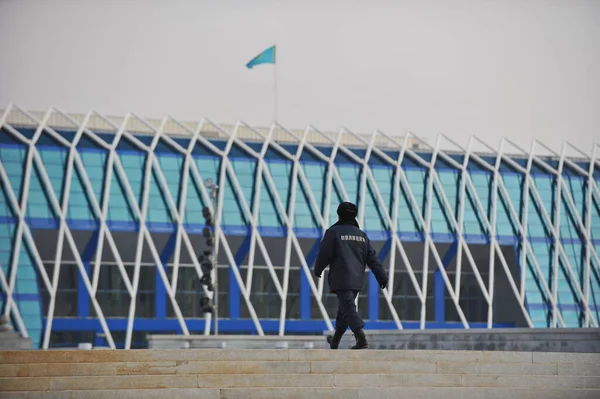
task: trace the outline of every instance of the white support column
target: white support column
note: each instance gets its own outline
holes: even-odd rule
[[[252,202],[249,207],[252,215],[251,229],[250,234],[250,243],[246,279],[246,286],[251,291],[253,276],[256,246],[257,237],[258,233],[255,227],[259,219],[260,203],[263,170],[264,164],[262,161],[268,149],[268,141],[264,141],[262,146],[259,159],[255,160],[256,164],[254,176],[253,195]],[[274,127],[272,127],[269,133],[269,137],[272,136]]]
[[[460,299],[461,288],[462,268],[462,263],[463,245],[466,245],[464,237],[464,223],[465,205],[467,200],[466,195],[466,183],[468,171],[468,166],[472,149],[473,139],[471,135],[460,172],[460,182],[458,196],[458,209],[457,232],[456,234],[458,242],[457,246],[455,283],[454,288],[457,295]]]
[[[291,237],[295,234],[293,229],[294,227],[295,207],[298,176],[298,171],[300,168],[299,155],[298,152],[294,158],[292,170],[292,174],[290,186],[290,198],[287,213],[289,223],[286,227],[287,231],[286,243],[284,259],[284,271],[281,301],[279,327],[278,335],[283,336],[285,332],[285,323],[287,311],[287,300],[289,284],[289,280],[291,256]],[[270,143],[274,129],[271,130],[266,142]],[[262,153],[261,156],[265,157]]]
[[[533,160],[533,155],[534,143],[532,143],[530,154],[528,158],[526,169],[523,179],[523,183],[524,187],[522,193],[522,215],[521,224],[523,227],[523,231],[521,235],[521,239],[522,249],[520,262],[521,266],[521,283],[520,292],[523,299],[522,303],[524,303],[525,296],[527,260],[527,252],[526,248],[529,246],[528,237],[528,225],[529,223],[528,218],[529,214],[530,180],[529,178]],[[504,140],[502,142],[503,145]]]
[[[561,177],[563,164],[563,160],[561,159],[558,166],[558,173],[556,177],[556,183],[554,201],[554,216],[553,225],[551,225],[553,240],[553,248],[552,273],[553,280],[552,289],[553,297],[555,304],[558,304],[558,275],[560,270],[559,259],[560,231],[562,199],[561,193],[562,191],[562,179]],[[552,323],[553,328],[557,327],[556,313],[559,312],[558,306],[554,306],[553,310]],[[564,151],[564,144],[563,146],[563,153]]]
[[[498,246],[496,234],[497,226],[497,202],[498,194],[497,196],[499,172],[501,158],[497,153],[494,171],[492,175],[493,182],[492,183],[491,214],[489,230],[490,234],[489,270],[488,290],[489,294],[487,326],[490,330],[493,326],[493,307],[495,287],[495,259],[496,255],[495,251],[497,246]],[[498,255],[502,256],[501,250]],[[511,278],[508,274],[506,278]]]
[[[589,304],[591,288],[591,256],[592,244],[590,240],[591,232],[592,210],[594,206],[593,201],[593,195],[594,163],[596,156],[596,146],[593,146],[592,152],[592,156],[590,160],[587,183],[586,210],[586,219],[585,223],[587,243],[586,246],[584,263],[585,271],[584,279],[585,283],[584,292],[586,300],[587,300]],[[588,328],[592,324],[590,318],[595,320],[595,318],[592,312],[585,312],[585,322],[584,326]],[[600,263],[598,263],[598,267],[600,267]]]

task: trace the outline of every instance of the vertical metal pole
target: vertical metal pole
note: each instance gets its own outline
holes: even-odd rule
[[[219,334],[218,325],[218,270],[218,260],[213,258],[214,265],[213,292],[214,314],[214,334],[217,335]],[[205,184],[210,190],[210,195],[212,202],[213,213],[212,217],[216,222],[217,208],[217,194],[218,186],[210,179],[205,180]],[[211,258],[214,253],[214,248],[211,252]]]

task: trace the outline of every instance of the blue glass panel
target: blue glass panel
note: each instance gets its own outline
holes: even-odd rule
[[[263,180],[261,185],[260,202],[258,217],[258,224],[262,227],[284,227],[283,219],[281,217],[275,202],[275,198],[268,187],[266,180],[263,175]]]
[[[31,170],[30,179],[29,194],[27,200],[26,216],[31,218],[50,219],[54,219],[55,215],[51,206],[50,201],[42,184],[41,177],[38,172],[35,162]]]
[[[301,182],[297,182],[296,197],[294,212],[294,228],[320,228],[320,226],[310,204],[308,197],[306,194],[304,187]]]
[[[502,172],[498,184],[498,197],[496,220],[496,231],[498,236],[519,236],[518,224],[520,224],[522,199],[522,176],[516,173]],[[501,188],[501,182],[506,189],[506,194]]]
[[[192,174],[190,174],[187,185],[185,209],[184,214],[184,223],[191,225],[204,225],[205,223],[204,218],[202,213],[202,209],[205,205],[201,195],[200,186],[196,181]]]
[[[240,187],[243,193],[245,201],[251,210],[253,206],[253,196],[255,180],[256,168],[257,163],[255,158],[236,158],[230,160],[232,166],[234,170]]]
[[[431,210],[431,224],[432,232],[438,234],[449,234],[454,233],[454,229],[450,219],[454,216],[456,219],[456,212],[458,175],[458,171],[450,169],[437,171],[441,182],[441,188],[434,182],[433,190],[433,194]],[[449,214],[444,202],[443,193],[453,214]]]
[[[596,240],[600,240],[600,199],[597,198],[596,195],[593,195],[593,203],[590,211],[591,213],[591,235],[592,239]]]
[[[592,317],[595,318],[596,322],[600,322],[600,264],[597,264],[593,259],[591,263],[590,280],[590,290],[589,303],[593,310]],[[596,247],[596,250],[598,253],[600,248]]]
[[[142,191],[145,167],[146,160],[146,156],[144,153],[132,152],[118,154],[120,159],[128,181],[132,191],[137,201],[139,207],[141,208],[142,198]]]
[[[178,206],[180,199],[180,186],[182,179],[181,179],[184,160],[183,156],[170,153],[158,153],[157,158],[162,172],[164,176],[171,196],[176,206]]]
[[[221,186],[222,182],[219,181],[220,175],[220,158],[211,156],[194,156],[195,165],[199,173],[202,180],[211,179]]]
[[[248,225],[248,221],[247,221],[241,205],[233,189],[233,185],[227,173],[226,181],[220,184],[220,189],[224,190],[223,196],[222,215],[222,225],[229,226],[244,226]]]
[[[291,180],[292,163],[287,161],[276,161],[270,160],[266,163],[277,190],[280,200],[286,210],[288,209],[289,193],[289,188]]]
[[[398,231],[405,233],[413,233],[421,230],[420,220],[417,215],[420,211],[422,214],[422,208],[424,204],[423,193],[424,187],[425,171],[422,169],[405,170],[408,187],[400,178],[400,186],[398,191],[400,195],[398,199],[398,206],[397,215]],[[410,199],[410,195],[408,190],[409,186],[418,205],[416,210]]]
[[[364,226],[360,226],[365,230],[370,231],[388,231],[390,228],[385,218],[383,211],[380,206],[373,189],[372,182],[368,178],[367,183],[366,198],[364,222]]]
[[[321,212],[324,212],[325,200],[325,187],[327,172],[327,165],[321,162],[314,162],[312,163],[302,163],[301,166],[310,187],[305,189],[310,189]]]
[[[547,213],[553,218],[552,212],[554,203],[555,187],[554,180],[552,176],[539,174],[534,174],[533,178],[543,205]]]
[[[125,191],[124,186],[121,182],[115,166],[112,174],[112,178],[110,188],[110,194],[108,204],[108,219],[111,221],[116,221],[134,223],[132,222],[137,221],[137,217],[133,209],[131,206]]]
[[[528,209],[528,233],[529,237],[535,237],[542,238],[550,235],[550,230],[546,228],[547,224],[546,224],[542,213],[542,209],[546,209],[543,204],[538,204],[530,190],[529,196]],[[551,217],[550,212],[547,216]]]
[[[463,230],[463,234],[468,235],[476,235],[483,236],[487,234],[487,229],[483,220],[482,206],[484,212],[487,212],[487,203],[483,198],[479,198],[479,203],[477,202],[476,195],[468,183],[465,185],[465,200],[464,211]],[[475,187],[479,192],[484,191],[482,187],[481,178],[479,178],[479,189],[474,180]]]
[[[348,200],[353,203],[358,204],[359,198],[359,184],[361,172],[361,169],[359,165],[345,164],[343,165],[338,165],[337,167],[345,190],[348,196]]]
[[[569,191],[571,195],[577,211],[580,215],[584,215],[585,211],[586,192],[587,178],[577,175],[563,175],[564,180],[563,180],[565,188]]]
[[[2,145],[0,148],[0,159],[8,176],[11,185],[15,196],[19,201],[21,193],[22,180],[24,171],[24,163],[27,153],[27,147],[20,145]]]
[[[13,209],[11,205],[8,197],[6,193],[7,188],[0,181],[0,218],[13,218],[16,214],[16,210]]]
[[[38,285],[36,268],[28,251],[25,242],[22,242],[17,265],[17,276],[14,293],[15,297],[25,294],[27,299],[17,300],[18,307],[29,334],[32,339],[33,347],[37,348],[40,344],[42,329],[42,315],[40,302],[41,298]]]
[[[337,179],[333,178],[332,181],[332,188],[330,198],[330,206],[329,221],[329,225],[334,224],[338,219],[337,213],[337,209],[340,203],[344,201],[342,192],[338,184]]]
[[[11,255],[13,247],[13,237],[15,229],[13,223],[0,223],[0,264],[6,276],[8,276],[8,267],[10,263]]]
[[[106,151],[93,150],[87,149],[81,149],[79,152],[86,173],[98,202],[98,204],[101,204],[106,168],[107,155]]]
[[[168,223],[172,224],[175,223],[175,217],[171,213],[166,197],[166,196],[160,183],[155,169],[153,166],[150,182],[148,202],[147,221],[149,223]]]
[[[371,170],[377,186],[384,202],[387,211],[390,216],[392,215],[393,191],[393,186],[395,173],[395,169],[391,167],[385,166],[381,166],[377,167],[372,167]]]
[[[55,196],[60,204],[63,194],[63,181],[65,172],[67,157],[67,150],[61,147],[47,148],[38,148],[38,151],[43,162],[45,170],[51,183]]]
[[[74,168],[71,178],[69,201],[67,211],[67,217],[72,220],[95,220],[96,216],[83,185],[82,180],[76,168]]]
[[[561,239],[579,239],[580,237],[579,223],[577,221],[578,217],[583,224],[583,222],[577,212],[578,212],[576,208],[572,207],[568,202],[566,195],[563,193],[561,196],[561,204],[560,223],[560,227],[559,232]],[[580,226],[583,228],[585,226]]]

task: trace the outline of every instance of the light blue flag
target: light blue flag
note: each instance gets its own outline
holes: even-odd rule
[[[273,46],[265,50],[250,61],[246,66],[246,67],[250,69],[257,65],[268,63],[275,64],[276,60],[276,46]]]

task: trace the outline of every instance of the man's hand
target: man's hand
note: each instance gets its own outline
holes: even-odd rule
[[[386,288],[387,288],[388,282],[388,280],[386,280],[380,283],[380,287],[382,290]]]
[[[318,274],[315,268],[314,273],[314,274],[317,278],[321,278],[321,274]]]

